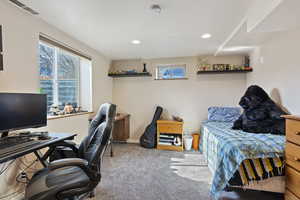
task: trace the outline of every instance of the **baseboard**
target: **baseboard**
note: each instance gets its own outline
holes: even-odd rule
[[[137,139],[129,139],[128,138],[127,143],[138,144],[139,144],[139,140]]]

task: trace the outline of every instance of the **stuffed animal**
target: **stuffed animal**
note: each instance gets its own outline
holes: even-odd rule
[[[239,104],[244,110],[242,114],[239,119],[234,122],[233,129],[237,129],[242,130],[246,132],[257,133],[269,133],[281,135],[285,135],[285,120],[280,116],[287,114],[277,105],[275,103],[262,88],[256,85],[254,85],[249,87],[244,95],[240,100]]]

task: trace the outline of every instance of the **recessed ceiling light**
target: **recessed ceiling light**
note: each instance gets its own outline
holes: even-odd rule
[[[139,40],[134,40],[130,42],[133,44],[141,44],[141,41]]]
[[[204,33],[201,37],[204,39],[206,39],[211,38],[211,34],[207,33],[205,35]]]
[[[155,4],[154,3],[151,7],[151,9],[154,13],[159,14],[160,14],[162,10],[160,6],[161,5]]]

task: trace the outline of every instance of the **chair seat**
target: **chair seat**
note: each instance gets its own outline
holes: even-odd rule
[[[64,167],[51,171],[46,168],[41,170],[34,175],[27,187],[25,198],[27,200],[52,200],[56,199],[60,192],[63,192],[64,197],[68,192],[72,195],[76,195],[76,189],[80,190],[80,188],[84,188],[90,181],[89,177],[85,174],[83,170],[78,167]]]

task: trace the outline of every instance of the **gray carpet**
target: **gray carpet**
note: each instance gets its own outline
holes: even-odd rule
[[[209,192],[211,175],[203,158],[199,153],[190,153],[166,151],[161,151],[153,149],[146,149],[134,144],[118,144],[114,146],[115,157],[105,156],[102,168],[102,180],[97,189],[96,194],[96,199],[99,200],[175,200],[209,200]]]

